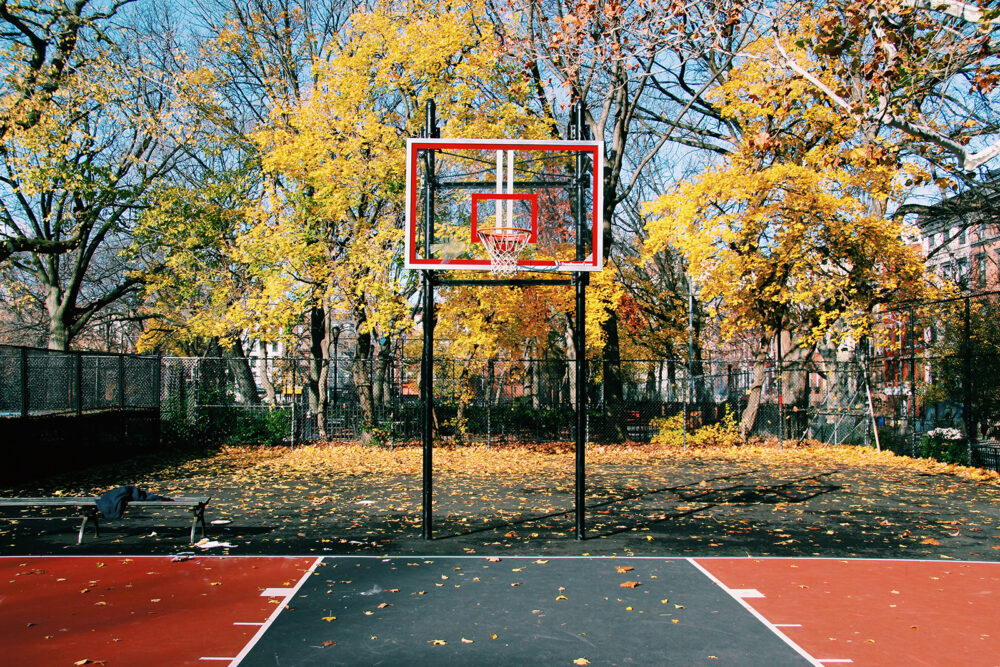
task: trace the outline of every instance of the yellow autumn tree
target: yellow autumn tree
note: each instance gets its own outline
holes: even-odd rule
[[[413,325],[408,299],[416,290],[416,278],[402,268],[405,138],[419,134],[426,101],[435,99],[444,135],[459,137],[538,137],[550,135],[550,124],[526,108],[531,90],[519,71],[506,66],[492,28],[476,19],[485,13],[479,2],[448,9],[430,1],[404,4],[385,3],[372,10],[354,13],[341,35],[342,44],[328,60],[311,62],[316,82],[301,101],[274,108],[270,126],[254,135],[272,184],[259,223],[239,240],[249,261],[259,261],[264,282],[287,290],[296,285],[308,285],[306,298],[342,315],[352,323],[358,339],[352,371],[365,421],[371,426],[374,412],[370,365],[373,338],[394,337]]]
[[[669,247],[681,252],[703,301],[718,303],[723,336],[731,340],[752,331],[758,339],[760,353],[754,385],[741,425],[744,434],[754,425],[763,377],[763,349],[782,332],[790,332],[796,342],[814,343],[830,335],[859,337],[869,333],[873,309],[880,303],[920,295],[927,287],[921,255],[907,240],[909,231],[899,222],[883,216],[888,202],[898,201],[908,179],[920,178],[898,162],[896,151],[888,141],[863,136],[854,120],[841,114],[803,81],[782,75],[767,64],[772,44],[758,43],[749,58],[713,96],[726,118],[743,131],[733,153],[721,164],[646,205],[648,240],[645,245],[647,257]]]

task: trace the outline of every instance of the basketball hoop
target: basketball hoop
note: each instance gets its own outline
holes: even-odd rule
[[[483,243],[490,258],[490,269],[493,274],[499,277],[507,277],[515,275],[519,255],[526,246],[531,236],[531,230],[517,227],[482,227],[477,230],[479,238]]]

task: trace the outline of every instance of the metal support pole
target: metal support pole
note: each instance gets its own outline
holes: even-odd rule
[[[575,399],[576,407],[575,497],[576,535],[578,540],[586,539],[586,454],[588,413],[586,339],[586,286],[589,281],[589,274],[579,272],[572,274],[576,293],[576,328],[574,332],[576,355]],[[584,207],[586,173],[582,155],[578,155],[576,160],[575,179],[575,196],[577,232],[576,259],[581,262],[587,252],[583,242],[586,233],[587,218]],[[588,134],[585,106],[582,101],[577,101],[572,107],[569,131],[570,139],[585,139]]]
[[[423,404],[423,413],[422,492],[422,530],[424,539],[429,540],[433,538],[433,423],[434,415],[433,392],[433,357],[435,314],[434,293],[434,279],[431,271],[425,270],[422,274],[423,304],[423,345],[421,383],[421,389]],[[424,234],[428,253],[434,241],[434,229],[435,161],[433,151],[428,151],[424,203]],[[427,100],[424,134],[428,138],[437,137],[436,110],[433,100]]]
[[[433,281],[430,271],[423,271],[423,346],[421,380],[421,389],[423,406],[422,453],[422,515],[423,539],[432,540],[433,532],[432,520],[433,472],[432,460],[433,454],[433,344],[434,312]]]
[[[579,272],[574,274],[576,286],[576,328],[574,332],[576,352],[576,394],[577,418],[576,422],[575,491],[576,534],[578,540],[586,539],[585,513],[586,493],[586,478],[585,465],[586,459],[587,393],[586,388],[587,368],[585,330],[586,286],[589,276],[585,273]]]

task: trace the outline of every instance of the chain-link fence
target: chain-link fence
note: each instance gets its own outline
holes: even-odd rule
[[[586,439],[591,442],[650,441],[672,417],[683,415],[687,430],[714,423],[728,414],[750,435],[880,447],[909,455],[931,455],[945,460],[989,465],[1000,457],[1000,303],[997,293],[915,305],[881,313],[872,338],[844,344],[785,350],[779,364],[775,352],[739,359],[628,359],[611,369],[599,358],[588,361]],[[160,439],[167,443],[295,444],[322,439],[361,439],[388,444],[421,440],[425,415],[420,401],[421,363],[417,355],[386,350],[366,360],[338,354],[324,360],[297,358],[165,358],[55,351],[0,346],[0,416],[11,418],[150,408],[160,411]],[[556,356],[538,359],[459,359],[435,355],[433,431],[456,442],[573,441],[577,422],[575,360]]]
[[[0,426],[4,434],[4,465],[0,470],[0,479],[15,480],[77,468],[136,455],[160,447],[160,361],[159,357],[83,352],[70,352],[0,345]]]
[[[884,311],[871,339],[784,351],[780,364],[773,353],[739,359],[624,359],[616,370],[622,387],[617,394],[604,379],[608,370],[600,359],[588,362],[586,439],[593,442],[650,441],[669,418],[683,414],[688,430],[719,421],[728,413],[750,435],[880,447],[910,455],[932,455],[949,461],[987,463],[998,455],[993,442],[1000,429],[1000,320],[996,293]],[[176,433],[215,440],[295,443],[317,439],[369,439],[387,444],[421,439],[424,413],[420,401],[420,360],[410,353],[359,360],[341,355],[317,363],[306,359],[164,359],[164,415],[182,427]],[[575,360],[557,357],[538,359],[454,359],[439,354],[434,358],[434,433],[457,442],[500,443],[513,440],[572,441],[576,422]]]
[[[889,448],[905,454],[925,455],[928,432],[952,426],[965,431],[964,420],[975,410],[978,439],[984,439],[998,416],[994,400],[1000,376],[989,371],[997,362],[997,353],[984,350],[967,358],[925,346],[904,357],[889,354],[890,339],[876,343],[794,352],[794,360],[627,360],[620,363],[621,397],[610,397],[600,359],[588,362],[587,440],[595,442],[650,441],[669,417],[685,414],[688,429],[718,422],[728,412],[751,435]],[[419,359],[385,356],[365,361],[340,356],[315,365],[306,359],[163,359],[163,412],[166,428],[179,436],[217,441],[295,443],[319,439],[354,439],[365,436],[384,443],[420,440],[423,424]],[[575,362],[571,359],[460,359],[436,357],[434,371],[434,432],[460,442],[502,443],[513,440],[572,441],[576,422]],[[971,380],[976,400],[971,411],[966,410],[963,378],[953,377],[963,369],[976,369]],[[247,365],[253,382],[240,387],[238,365]]]
[[[70,352],[0,345],[0,417],[22,417],[51,414],[91,412],[96,410],[154,408],[159,407],[160,361],[158,357],[84,352]]]

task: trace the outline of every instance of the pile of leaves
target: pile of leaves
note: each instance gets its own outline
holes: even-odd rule
[[[603,465],[653,464],[687,460],[750,462],[775,465],[802,464],[905,469],[932,474],[949,474],[980,483],[1000,485],[1000,473],[975,467],[944,463],[930,459],[905,457],[891,452],[856,446],[831,446],[814,441],[785,441],[757,439],[745,444],[702,445],[684,450],[671,443],[661,444],[588,445],[586,455],[588,464]],[[259,447],[227,447],[219,454],[240,466],[259,466],[276,471],[299,471],[322,470],[351,475],[381,474],[418,475],[422,471],[422,447],[413,445],[391,448],[366,447],[353,443],[321,443],[289,450]],[[516,443],[500,446],[473,445],[458,447],[435,447],[433,453],[434,470],[478,476],[500,475],[523,472],[562,471],[572,468],[575,454],[572,445],[564,443]]]

